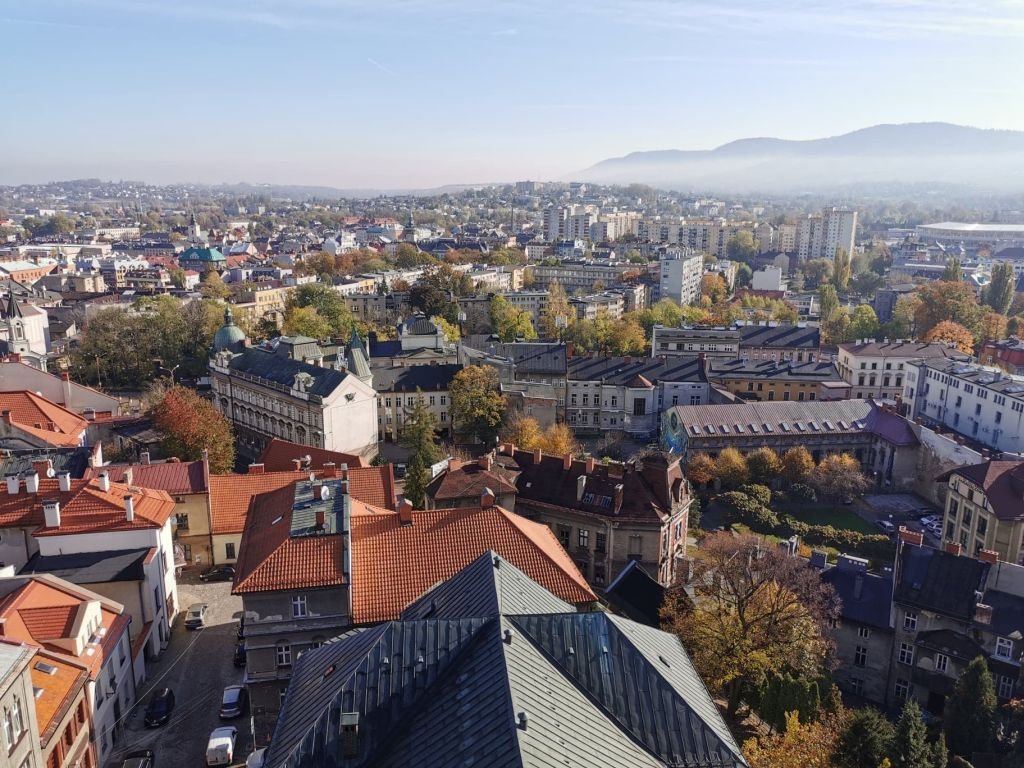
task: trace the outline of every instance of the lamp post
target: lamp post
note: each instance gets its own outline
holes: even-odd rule
[[[168,368],[162,365],[162,359],[154,359],[153,363],[155,363],[158,370],[166,371],[169,373],[172,387],[175,385],[175,371],[180,367],[180,363],[176,365],[171,368]]]

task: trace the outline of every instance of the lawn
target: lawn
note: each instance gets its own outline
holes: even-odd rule
[[[803,505],[788,508],[778,511],[802,522],[812,525],[829,525],[835,528],[851,530],[866,534],[876,534],[880,532],[876,527],[856,514],[852,509],[845,507],[810,507]]]

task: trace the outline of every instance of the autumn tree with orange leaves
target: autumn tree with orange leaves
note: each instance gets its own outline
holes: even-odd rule
[[[208,451],[210,471],[214,473],[227,473],[233,471],[235,456],[234,435],[231,423],[216,410],[212,404],[192,390],[177,385],[168,390],[152,412],[154,428],[163,436],[161,446],[164,454],[169,457],[176,457],[185,462],[201,459],[204,449]]]
[[[937,341],[952,344],[960,351],[966,354],[973,354],[974,340],[972,333],[962,325],[952,321],[946,320],[936,325],[924,335],[923,340],[927,342]]]

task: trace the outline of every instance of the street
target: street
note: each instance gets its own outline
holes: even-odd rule
[[[206,584],[197,581],[193,575],[178,582],[179,599],[182,610],[176,621],[168,648],[160,659],[147,667],[147,679],[139,693],[137,706],[126,716],[124,729],[112,766],[120,766],[119,757],[134,750],[153,749],[159,766],[205,766],[205,751],[210,731],[221,725],[234,725],[238,730],[234,764],[243,766],[252,746],[249,714],[236,720],[222,723],[218,716],[222,691],[225,686],[242,682],[244,670],[232,666],[239,617],[241,613],[241,599],[230,595],[230,582]],[[144,712],[152,691],[163,687],[171,688],[177,700],[168,724],[150,730],[144,726]],[[185,612],[190,604],[204,602],[209,606],[205,629],[190,632],[184,628]]]

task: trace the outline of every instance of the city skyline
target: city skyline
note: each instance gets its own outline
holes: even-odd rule
[[[254,182],[385,189],[566,177],[605,158],[652,149],[707,149],[749,135],[804,139],[835,135],[878,123],[940,121],[1002,129],[1024,128],[1024,110],[1012,99],[1014,74],[1024,71],[1024,55],[1016,44],[1024,30],[1024,9],[1009,0],[989,3],[984,15],[942,0],[869,2],[853,8],[824,0],[803,0],[768,9],[747,0],[727,6],[662,0],[571,2],[552,8],[532,1],[479,7],[459,0],[379,2],[369,8],[348,0],[306,0],[164,4],[150,0],[40,0],[31,6],[0,0],[0,21],[10,33],[0,59],[9,74],[8,95],[23,117],[6,122],[0,160],[0,183],[23,183],[75,177],[132,178],[155,182]]]

